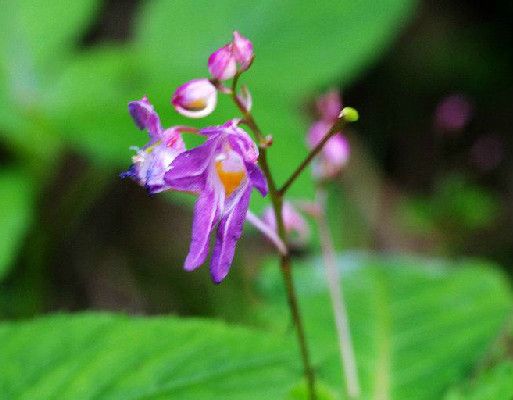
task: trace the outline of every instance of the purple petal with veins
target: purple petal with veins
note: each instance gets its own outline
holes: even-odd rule
[[[249,186],[238,195],[236,203],[232,211],[228,214],[223,216],[218,227],[216,237],[216,241],[211,260],[210,269],[211,277],[215,283],[220,283],[227,275],[231,266],[233,259],[237,242],[241,236],[246,215],[248,209],[251,192],[251,187]]]
[[[195,205],[192,230],[192,237],[189,252],[185,261],[184,268],[189,271],[196,269],[203,263],[208,255],[210,233],[216,222],[216,217],[218,214],[218,198],[219,194],[211,187],[207,187],[200,195]]]
[[[162,130],[159,117],[151,104],[145,95],[141,100],[135,101],[130,102],[128,106],[129,112],[137,126],[141,129],[146,129],[152,138],[158,138]]]

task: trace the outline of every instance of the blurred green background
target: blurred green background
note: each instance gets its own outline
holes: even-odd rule
[[[330,220],[343,270],[347,273],[346,288],[364,389],[365,398],[446,398],[510,399],[513,379],[511,329],[505,325],[512,308],[511,281],[513,270],[513,146],[511,28],[512,2],[378,0],[313,2],[289,0],[236,1],[136,0],[0,0],[0,320],[14,321],[56,312],[115,311],[140,315],[163,314],[217,318],[231,323],[290,335],[277,267],[268,263],[273,249],[249,227],[239,244],[230,276],[220,287],[211,284],[206,266],[192,274],[181,270],[190,235],[192,198],[172,193],[150,197],[138,186],[117,176],[131,163],[129,146],[145,144],[146,136],[135,128],[127,112],[127,102],[148,95],[166,126],[220,124],[237,113],[227,99],[221,99],[217,111],[205,120],[189,121],[175,113],[168,101],[176,87],[189,79],[207,76],[206,59],[211,52],[230,40],[232,30],[238,30],[254,42],[256,62],[243,78],[253,94],[255,116],[265,132],[274,136],[269,160],[279,183],[283,181],[306,153],[305,137],[315,97],[331,87],[340,88],[344,103],[360,110],[361,120],[347,131],[352,147],[351,163],[330,189]],[[300,284],[321,377],[328,388],[326,398],[339,398],[340,379],[328,305],[319,275],[318,242],[295,253]],[[313,199],[313,186],[307,173],[292,187],[292,198]],[[4,399],[23,392],[27,398],[53,398],[40,393],[33,397],[6,380]],[[130,398],[115,394],[76,394],[70,389],[63,398]],[[229,395],[220,387],[226,398],[280,398],[246,391]],[[105,323],[93,315],[75,323],[84,329]],[[26,339],[44,354],[53,348],[48,342]],[[389,371],[392,384],[382,386],[376,378],[380,371]],[[424,370],[395,371],[424,359]],[[5,324],[4,337],[12,337],[18,326],[15,322]],[[377,359],[381,342],[394,363]],[[177,398],[208,399],[209,393],[184,394]],[[266,202],[254,196],[252,208],[260,212]],[[301,385],[286,392],[301,399]],[[452,340],[440,341],[441,332],[453,332]],[[113,317],[112,325],[132,322]],[[6,354],[19,354],[5,345]],[[163,393],[150,398],[172,398]]]

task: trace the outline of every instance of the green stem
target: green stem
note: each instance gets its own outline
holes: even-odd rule
[[[293,172],[278,191],[280,195],[284,195],[285,193],[304,170],[311,162],[315,156],[319,153],[330,138],[342,130],[345,124],[345,119],[338,119],[331,127],[322,139],[310,152],[306,157]]]
[[[286,289],[288,303],[296,331],[303,365],[304,375],[307,383],[309,400],[316,400],[315,385],[315,376],[307,344],[305,331],[297,300],[297,296],[292,276],[292,265],[289,253],[280,255],[280,266]],[[234,102],[237,106],[242,114],[246,123],[254,133],[260,145],[259,159],[259,163],[266,178],[269,186],[269,191],[277,225],[278,235],[283,242],[287,244],[285,227],[283,217],[283,194],[277,190],[267,159],[267,149],[265,145],[265,137],[251,114],[241,102],[237,96],[237,85],[239,74],[233,78],[231,95]]]

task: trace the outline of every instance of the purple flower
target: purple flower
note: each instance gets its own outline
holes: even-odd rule
[[[258,149],[246,132],[237,126],[238,121],[233,120],[221,126],[207,127],[199,132],[208,138],[205,143],[176,157],[170,169],[165,175],[166,185],[175,190],[195,193],[199,195],[195,205],[190,248],[183,267],[187,270],[194,270],[204,263],[209,251],[209,239],[211,232],[217,228],[216,241],[211,259],[210,268],[211,277],[215,283],[220,283],[228,274],[234,255],[236,244],[241,235],[253,187],[260,191],[264,197],[267,193],[267,182],[257,164]]]
[[[233,34],[233,40],[229,43],[212,53],[208,60],[208,68],[213,78],[222,81],[233,78],[237,72],[237,64],[240,64],[240,71],[246,71],[250,66],[254,57],[253,50],[253,46],[250,40],[241,35],[236,30]]]
[[[307,223],[301,214],[296,209],[291,202],[287,201],[283,203],[283,219],[285,227],[290,244],[296,247],[302,247],[307,244],[310,237],[310,230]],[[276,221],[273,207],[268,207],[263,211],[262,219],[270,228],[276,231]]]
[[[176,156],[185,150],[185,146],[181,136],[180,132],[185,131],[194,131],[194,128],[179,126],[169,128],[164,130],[161,125],[159,117],[145,95],[141,100],[130,102],[128,106],[130,114],[134,120],[135,124],[141,129],[146,129],[151,140],[141,149],[135,147],[136,153],[132,159],[133,163],[128,170],[120,175],[124,178],[129,177],[142,186],[146,187],[150,193],[156,193],[167,189],[164,180],[165,173]]]
[[[190,118],[201,118],[206,116],[213,112],[217,103],[217,92],[215,86],[206,78],[195,79],[188,82],[179,87],[175,92],[172,98],[171,102],[177,112]]]

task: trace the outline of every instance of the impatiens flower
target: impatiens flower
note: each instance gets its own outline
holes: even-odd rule
[[[253,46],[250,40],[244,37],[236,31],[233,34],[233,40],[229,43],[212,53],[208,60],[208,68],[213,78],[222,81],[230,79],[234,77],[237,71],[237,64],[240,64],[240,71],[244,71],[249,68],[253,60]]]
[[[181,136],[180,132],[194,130],[194,128],[182,127],[179,126],[170,128],[164,130],[161,126],[159,116],[145,96],[141,100],[130,102],[128,107],[129,111],[137,126],[141,129],[146,129],[150,137],[150,142],[140,149],[135,147],[136,153],[132,159],[133,163],[128,171],[121,174],[122,178],[129,177],[142,186],[146,187],[150,193],[156,193],[167,189],[164,180],[165,173],[176,156],[185,150],[185,146]]]
[[[201,118],[206,116],[213,112],[217,103],[217,92],[215,86],[207,79],[194,79],[179,87],[175,92],[172,98],[171,102],[177,112],[190,118]]]
[[[307,244],[310,237],[310,230],[307,223],[299,211],[298,212],[291,202],[285,201],[283,204],[283,211],[282,209],[284,225],[286,230],[289,243],[295,247],[302,247]],[[272,207],[267,207],[264,211],[262,217],[263,221],[276,232],[276,221],[274,211]]]
[[[233,258],[237,241],[241,236],[252,190],[255,187],[264,197],[267,193],[267,182],[257,164],[258,149],[246,132],[237,126],[238,120],[233,120],[221,126],[209,127],[199,131],[208,138],[205,143],[176,157],[171,168],[165,175],[166,185],[175,190],[195,193],[199,195],[195,205],[190,248],[183,267],[187,270],[194,270],[204,263],[208,255],[210,234],[217,228],[216,241],[210,263],[210,272],[214,283],[220,283],[228,274]]]
[[[325,144],[321,152],[313,164],[313,175],[319,179],[329,179],[334,177],[348,164],[350,152],[349,142],[345,136],[338,132]],[[320,119],[312,124],[309,131],[307,141],[309,147],[313,148],[320,142],[340,116],[342,108],[342,104],[339,93],[335,90],[331,90],[316,101],[316,108]]]

